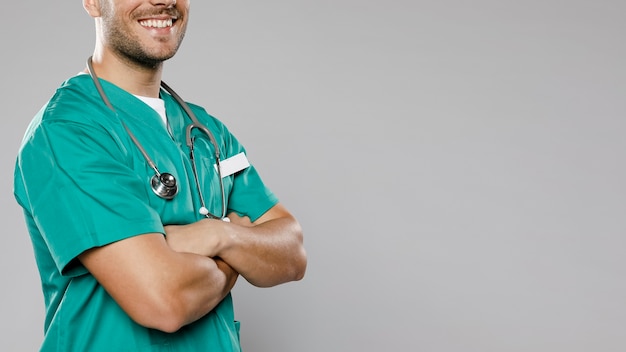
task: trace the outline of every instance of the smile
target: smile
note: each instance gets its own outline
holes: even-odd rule
[[[152,19],[142,20],[138,23],[142,26],[152,28],[167,28],[172,26],[174,21],[172,18],[164,20]]]

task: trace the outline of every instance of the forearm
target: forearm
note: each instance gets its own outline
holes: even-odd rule
[[[254,285],[264,287],[277,285],[285,282],[298,280],[303,277],[306,267],[306,255],[304,250],[302,230],[297,220],[280,205],[276,205],[253,223],[246,217],[239,217],[235,214],[229,214],[230,222],[212,219],[206,219],[192,224],[166,227],[167,241],[171,248],[179,252],[193,253],[209,257],[218,257],[222,259],[248,281]]]
[[[234,268],[242,276],[253,285],[263,287],[272,286],[291,281],[299,280],[304,276],[306,265],[306,255],[304,250],[302,230],[298,222],[292,216],[283,216],[268,220],[252,226],[242,226],[235,224],[230,224],[226,230],[228,240],[218,254],[221,258]]]
[[[181,265],[177,271],[172,274],[178,277],[178,286],[170,288],[173,295],[171,298],[175,305],[172,308],[173,313],[181,319],[174,326],[174,331],[183,326],[198,320],[216,307],[231,290],[235,285],[238,275],[228,264],[218,258],[214,259],[187,253],[181,253],[188,265]]]
[[[147,234],[130,238],[90,250],[80,255],[78,258],[128,315],[140,325],[168,332],[173,332],[207,314],[221,301],[234,285],[238,274],[223,261],[188,253],[178,253],[169,248],[161,234]]]

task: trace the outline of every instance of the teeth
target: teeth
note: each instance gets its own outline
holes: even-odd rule
[[[173,22],[172,19],[162,20],[148,19],[150,20],[144,20],[139,22],[139,24],[145,27],[162,28],[171,27]]]

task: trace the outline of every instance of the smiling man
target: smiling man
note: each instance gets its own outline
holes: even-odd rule
[[[247,158],[245,149],[223,124],[200,107],[183,101],[175,92],[161,82],[163,62],[175,55],[185,34],[189,12],[189,0],[83,0],[83,5],[96,24],[96,46],[84,72],[67,80],[34,118],[26,133],[16,163],[14,189],[16,199],[23,209],[41,278],[46,310],[42,351],[239,351],[239,323],[235,320],[230,292],[240,275],[255,286],[268,287],[303,278],[306,266],[301,229],[296,219],[269,190]]]

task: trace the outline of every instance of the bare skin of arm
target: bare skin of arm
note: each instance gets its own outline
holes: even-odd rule
[[[231,223],[213,219],[206,219],[186,226],[166,226],[167,241],[171,248],[178,252],[187,252],[222,259],[250,283],[260,287],[268,287],[291,281],[301,280],[306,270],[306,255],[303,245],[302,229],[296,219],[281,204],[277,204],[253,223],[246,217],[240,217],[233,213],[229,214]]]
[[[288,281],[300,279],[304,274],[306,259],[302,245],[301,229],[296,220],[281,206],[276,206],[252,224],[248,219],[230,215],[233,222],[228,224],[218,220],[205,220],[189,225],[166,228],[167,238],[157,233],[140,235],[87,251],[78,257],[82,263],[129,316],[141,325],[171,333],[209,313],[232,290],[240,269],[247,280],[258,286],[269,286]],[[159,97],[163,61],[148,67],[137,62],[134,52],[123,52],[112,36],[111,26],[130,23],[122,29],[130,31],[129,36],[152,55],[157,55],[156,62],[175,53],[182,39],[189,12],[189,1],[109,1],[83,0],[83,6],[96,23],[96,46],[93,56],[93,66],[98,76],[133,94],[154,97]],[[159,11],[174,6],[179,13],[169,30],[160,29],[158,37],[146,33],[136,21],[135,14]],[[106,21],[104,5],[110,5],[111,15],[120,22]]]
[[[167,332],[173,332],[207,314],[228,294],[236,282],[238,274],[224,261],[190,253],[179,253],[170,248],[162,234],[154,233],[136,236],[101,247],[91,249],[80,255],[79,259],[111,296],[134,321],[141,325]]]

